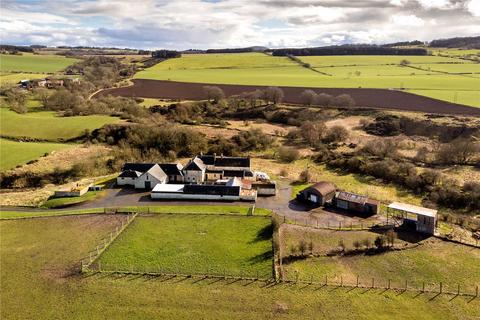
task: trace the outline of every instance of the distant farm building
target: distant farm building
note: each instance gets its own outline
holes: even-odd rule
[[[378,214],[379,210],[379,202],[375,200],[370,199],[366,196],[348,192],[344,191],[340,191],[335,194],[335,198],[334,202],[336,207],[341,209],[353,211],[360,213],[371,214]]]
[[[396,202],[390,204],[387,208],[387,213],[391,215],[396,218],[402,218],[404,225],[415,225],[416,231],[432,235],[435,234],[435,230],[437,225],[437,210],[421,207],[413,205]]]
[[[304,201],[309,202],[316,205],[323,206],[328,203],[332,203],[336,192],[336,188],[334,184],[324,181],[315,184],[301,191],[300,192],[297,197],[300,200]]]

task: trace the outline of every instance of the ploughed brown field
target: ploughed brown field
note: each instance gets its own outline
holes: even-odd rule
[[[348,94],[355,100],[358,107],[380,108],[433,113],[465,115],[480,116],[480,108],[477,108],[448,102],[400,91],[384,89],[352,88],[318,88],[296,87],[280,87],[283,91],[285,96],[283,102],[296,104],[301,103],[300,98],[301,93],[306,89],[310,89],[318,93],[324,93],[336,96],[342,94]],[[214,85],[220,87],[227,96],[236,95],[241,93],[265,88],[265,86],[241,85],[211,84],[178,82],[158,80],[133,79],[134,85],[127,87],[108,89],[99,92],[95,96],[109,95],[131,97],[198,100],[207,99],[202,86],[209,85]]]

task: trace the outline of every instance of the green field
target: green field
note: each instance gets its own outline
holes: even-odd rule
[[[21,55],[8,55],[4,54],[0,55],[0,72],[20,72],[43,73],[52,73],[60,71],[80,60],[57,55],[36,55],[28,53],[24,53]]]
[[[480,87],[480,77],[476,77],[480,69],[480,64],[470,61],[447,57],[431,56],[313,56],[299,57],[303,61],[310,64],[318,73],[303,67],[285,57],[274,57],[259,53],[246,54],[184,55],[180,58],[167,60],[136,74],[134,78],[209,83],[268,85],[309,87],[380,88],[405,89],[418,92],[431,89],[428,96],[441,99],[446,95],[452,95],[457,91],[474,93],[473,94],[457,94],[457,102],[480,107],[480,101],[474,96]],[[399,62],[404,59],[410,61],[410,66],[401,67]],[[457,73],[471,72],[475,75],[446,74],[442,72]],[[426,68],[421,70],[416,68]]]
[[[26,163],[42,156],[47,153],[64,149],[72,147],[68,144],[35,142],[18,142],[0,138],[0,170],[7,170]]]
[[[160,271],[169,273],[233,275],[239,275],[266,278],[272,277],[272,231],[270,219],[263,217],[250,217],[203,215],[160,215],[148,217],[139,217],[129,227],[102,255],[99,262],[104,270],[135,270]]]
[[[17,84],[18,83],[22,80],[27,79],[39,79],[44,78],[48,76],[48,74],[42,73],[6,73],[2,72],[1,74],[0,72],[0,87]]]
[[[6,108],[0,108],[0,135],[10,137],[26,137],[53,141],[66,140],[75,138],[82,135],[86,129],[90,131],[103,126],[103,125],[120,121],[118,118],[100,115],[65,117],[58,117],[55,112],[45,111],[30,112],[25,114],[18,114]]]
[[[454,292],[457,288],[457,284],[461,285],[462,289],[474,292],[476,284],[480,283],[480,250],[439,240],[435,240],[430,243],[423,244],[419,247],[370,256],[363,255],[355,256],[338,256],[332,257],[324,256],[299,260],[289,264],[283,264],[287,279],[295,279],[297,271],[301,279],[308,280],[312,277],[318,281],[324,281],[326,275],[333,281],[339,281],[341,275],[346,283],[355,284],[357,275],[367,285],[371,283],[373,277],[378,286],[387,286],[389,278],[396,287],[403,287],[406,278],[412,287],[421,288],[423,281],[431,287],[436,284],[438,289],[439,282],[443,282],[444,288]],[[331,243],[332,250],[338,248],[338,243]],[[358,241],[364,239],[365,235],[358,235]],[[350,247],[353,239],[345,240]]]
[[[93,215],[9,221],[0,221],[2,236],[0,243],[0,283],[2,290],[0,307],[3,319],[157,319],[340,319],[353,320],[376,319],[474,319],[480,317],[478,300],[472,302],[470,297],[458,297],[452,300],[452,296],[429,294],[418,295],[414,292],[383,292],[379,290],[351,290],[347,288],[323,288],[319,286],[291,285],[266,286],[263,282],[240,282],[174,278],[122,277],[98,275],[83,277],[78,274],[80,260],[120,223],[117,215]]]

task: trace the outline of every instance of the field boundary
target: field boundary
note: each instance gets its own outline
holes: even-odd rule
[[[125,224],[122,220],[120,229],[117,225],[116,229],[109,234],[109,237],[103,239],[103,240],[100,244],[96,246],[96,250],[88,252],[88,262],[85,263],[85,259],[81,259],[81,273],[89,271],[91,266],[102,254],[118,237],[122,232],[126,230],[129,225],[135,220],[139,213],[128,214],[126,220]]]
[[[153,214],[157,215],[162,214],[171,214],[194,215],[226,215],[247,216],[266,217],[270,217],[272,214],[255,214],[249,207],[249,213],[243,214],[236,212],[220,213],[222,212],[201,212],[197,213],[193,212],[187,213],[189,212],[157,212],[153,209],[157,206],[148,206],[130,207],[102,207],[86,209],[76,210],[55,209],[47,210],[34,210],[30,211],[26,210],[10,210],[3,208],[0,211],[8,212],[23,213],[28,216],[8,217],[0,217],[0,221],[5,220],[11,220],[30,219],[43,218],[60,217],[76,215],[103,214],[114,214],[135,213]]]

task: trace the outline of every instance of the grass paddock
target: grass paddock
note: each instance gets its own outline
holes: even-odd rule
[[[132,224],[103,254],[98,261],[104,270],[139,270],[144,271],[189,274],[204,274],[246,276],[267,278],[272,276],[272,231],[270,218],[259,217],[219,216],[213,215],[154,215],[146,217],[138,217]]]

